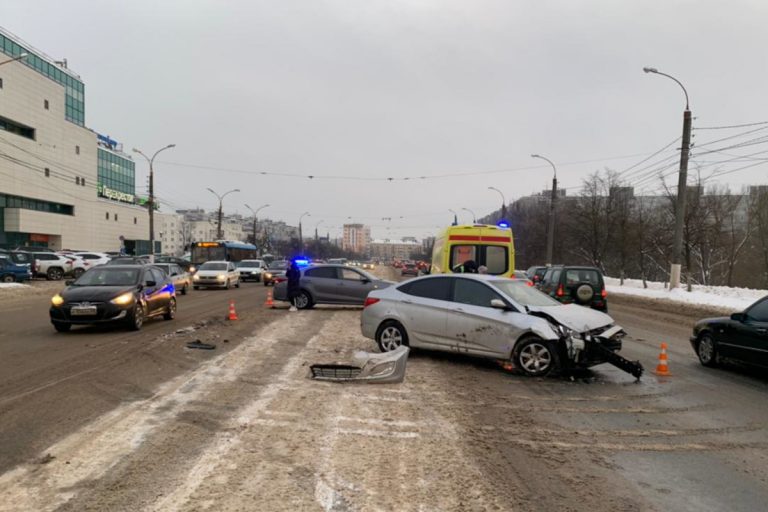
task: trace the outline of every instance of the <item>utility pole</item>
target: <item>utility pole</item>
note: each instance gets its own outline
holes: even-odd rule
[[[258,212],[262,209],[271,206],[267,204],[261,206],[255,210],[251,208],[248,204],[244,204],[245,207],[252,212],[253,216],[253,235],[254,245],[258,244],[257,243],[257,216]]]
[[[554,171],[551,196],[548,228],[547,243],[546,266],[552,265],[553,257],[554,235],[556,209],[557,195],[557,181],[555,164],[547,158],[537,154],[533,154],[532,157],[542,159],[548,162],[552,167]]]
[[[299,232],[299,253],[303,252],[303,243],[302,224],[302,219],[304,216],[308,216],[311,214],[308,212],[304,212],[299,218],[299,222],[298,226]]]
[[[673,245],[673,251],[670,271],[669,290],[674,289],[680,285],[682,254],[683,232],[687,194],[687,171],[690,148],[692,114],[689,107],[689,99],[687,91],[680,81],[670,75],[660,72],[656,68],[644,67],[642,71],[664,76],[676,82],[683,90],[686,102],[683,119],[683,129],[677,194],[675,212],[675,227]]]
[[[156,156],[161,152],[168,149],[174,148],[176,144],[170,144],[155,152],[151,158],[146,155],[138,149],[133,148],[133,152],[139,154],[147,160],[149,164],[149,197],[148,201],[149,219],[149,240],[150,248],[149,252],[150,256],[150,262],[154,264],[154,253],[155,255],[154,241],[154,183],[153,162]]]
[[[218,216],[217,233],[217,240],[222,240],[223,238],[222,226],[223,206],[223,198],[227,195],[234,192],[240,192],[240,189],[234,189],[220,195],[210,188],[207,188],[207,190],[214,194],[219,200]]]

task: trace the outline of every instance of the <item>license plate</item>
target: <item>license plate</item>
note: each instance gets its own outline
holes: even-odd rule
[[[77,306],[71,308],[70,313],[73,316],[80,316],[97,315],[97,306]]]

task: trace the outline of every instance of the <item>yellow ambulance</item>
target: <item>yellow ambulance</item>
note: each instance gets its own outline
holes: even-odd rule
[[[486,266],[488,274],[510,277],[514,276],[515,262],[515,254],[512,230],[507,227],[473,224],[475,225],[463,225],[449,226],[438,234],[433,247],[431,273],[449,273],[469,260],[473,261],[479,266]]]

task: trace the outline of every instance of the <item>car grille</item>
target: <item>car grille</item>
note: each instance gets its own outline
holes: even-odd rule
[[[316,364],[311,366],[312,377],[316,379],[326,379],[343,380],[356,378],[361,373],[361,368],[353,366],[345,365],[321,364]]]

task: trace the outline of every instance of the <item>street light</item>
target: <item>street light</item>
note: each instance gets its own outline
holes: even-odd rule
[[[219,200],[218,218],[217,231],[217,240],[222,240],[223,238],[222,227],[223,198],[229,194],[235,192],[240,192],[240,189],[235,189],[228,191],[224,194],[220,195],[210,188],[207,188],[207,190],[214,194]]]
[[[150,262],[154,263],[154,193],[154,185],[153,162],[156,156],[161,152],[168,149],[174,148],[176,144],[170,144],[156,151],[151,158],[136,148],[133,148],[132,151],[142,156],[148,161],[149,167],[149,199],[148,204],[149,214]]]
[[[454,217],[454,220],[452,225],[458,225],[457,214],[454,210],[450,209],[447,210],[452,213],[453,213]]]
[[[474,224],[476,224],[477,223],[476,218],[476,216],[473,211],[467,208],[462,208],[463,211],[467,211],[468,212],[472,215],[473,223]]]
[[[690,148],[692,114],[689,107],[689,100],[687,91],[680,81],[670,75],[660,72],[656,68],[644,67],[642,71],[667,77],[677,83],[684,92],[686,102],[683,119],[683,128],[678,185],[675,213],[675,226],[669,286],[670,290],[679,286],[681,273],[681,259],[684,219],[686,202],[687,171]]]
[[[0,62],[0,65],[2,65],[21,60],[22,59],[28,56],[28,53],[21,53],[19,56],[12,58],[2,62]]]
[[[244,204],[245,207],[252,212],[253,216],[253,236],[254,246],[256,243],[256,239],[257,215],[260,210],[270,206],[269,204],[262,205],[255,210],[251,208],[248,204]]]
[[[506,201],[503,193],[498,189],[492,186],[487,187],[489,190],[493,190],[497,192],[501,195],[502,199],[501,217],[501,221],[502,220],[506,221]]]
[[[531,157],[545,160],[551,165],[554,171],[552,186],[552,191],[550,205],[550,210],[547,239],[547,244],[546,265],[548,266],[552,265],[553,255],[554,233],[556,205],[557,197],[557,181],[555,164],[547,158],[537,154],[532,154]]]
[[[298,224],[299,232],[299,248],[300,252],[303,252],[303,244],[302,223],[302,218],[305,216],[311,216],[309,212],[304,212],[299,218],[299,226]]]

